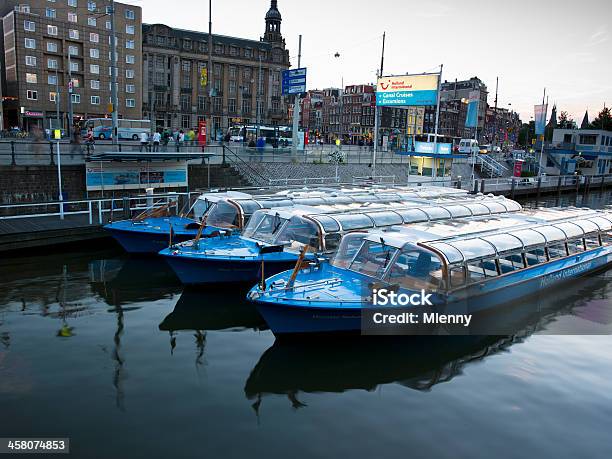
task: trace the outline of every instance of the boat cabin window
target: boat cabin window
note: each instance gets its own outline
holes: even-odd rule
[[[585,235],[586,250],[591,250],[599,247],[600,246],[598,234],[596,233],[592,233]]]
[[[487,278],[494,277],[498,275],[497,270],[497,266],[494,259],[485,260],[471,261],[467,262],[468,282],[473,283],[478,282]]]
[[[370,218],[363,214],[349,214],[345,215],[340,215],[336,217],[342,226],[342,230],[346,231],[358,229],[371,228],[373,227],[373,223]]]
[[[548,254],[550,259],[554,259],[566,257],[568,255],[565,243],[560,243],[558,244],[550,245],[547,250],[548,250]]]
[[[379,242],[365,241],[359,250],[356,256],[348,268],[362,274],[381,279],[386,272],[393,258],[398,251],[396,248],[383,244]]]
[[[427,291],[438,290],[442,285],[443,276],[442,263],[437,255],[429,251],[413,246],[408,246],[402,250],[390,269],[388,281],[393,284],[399,284],[401,287],[413,290],[418,290],[423,289]]]
[[[335,233],[340,231],[340,227],[337,221],[329,216],[317,215],[315,218],[323,228],[325,232],[330,233]]]
[[[256,212],[244,231],[242,236],[269,243],[273,243],[282,228],[287,221],[286,219],[282,219],[278,214],[270,214],[263,212],[262,213]]]
[[[348,268],[353,259],[361,246],[366,235],[366,233],[350,233],[345,235],[342,238],[340,245],[336,253],[331,262],[332,265],[339,268]],[[327,243],[327,238],[333,235],[326,235],[326,245]]]
[[[197,199],[193,206],[193,215],[196,220],[200,220],[216,205],[205,199]]]
[[[607,231],[609,232],[601,233],[602,244],[605,245],[611,245],[612,243],[612,231]]]
[[[525,268],[524,260],[521,253],[513,253],[515,254],[510,254],[503,256],[499,258],[499,262],[501,273],[504,274],[516,270]]]
[[[581,239],[575,238],[577,239],[572,239],[568,241],[567,246],[568,244],[568,249],[569,255],[579,253],[584,251],[584,243],[583,239],[579,238]]]
[[[312,222],[301,217],[295,216],[289,220],[288,224],[284,225],[275,240],[275,244],[282,245],[290,245],[290,248],[299,249],[305,245],[309,245],[316,250],[320,249],[319,238],[319,232],[316,225]]]
[[[451,288],[461,287],[461,286],[465,285],[466,281],[466,271],[464,265],[458,266],[453,266],[449,268],[450,284]]]
[[[547,262],[547,259],[545,251],[543,247],[535,247],[537,248],[532,248],[526,251],[525,255],[529,266],[533,266],[538,264]]]
[[[240,221],[238,209],[236,206],[226,201],[220,201],[208,212],[206,223],[207,225],[222,228],[240,228]]]
[[[336,251],[338,248],[340,244],[341,239],[341,235],[338,233],[333,233],[329,234],[326,234],[324,239],[325,243],[325,250],[328,251]]]

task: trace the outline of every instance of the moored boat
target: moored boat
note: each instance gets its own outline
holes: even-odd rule
[[[330,256],[336,249],[343,234],[397,225],[457,218],[515,212],[522,210],[519,203],[502,197],[479,197],[470,199],[441,202],[435,205],[419,201],[383,202],[383,195],[377,195],[378,201],[360,204],[356,203],[314,207],[300,206],[262,210],[257,210],[241,235],[230,235],[186,242],[160,251],[182,282],[186,284],[213,284],[223,282],[255,282],[263,276],[269,276],[293,267],[300,257],[311,261],[315,256],[312,252]],[[306,246],[313,250],[308,253],[302,253]]]
[[[339,332],[360,333],[364,316],[383,309],[371,303],[374,288],[412,295],[419,292],[431,293],[432,306],[428,310],[433,313],[455,314],[460,312],[470,314],[508,304],[530,294],[605,267],[612,262],[612,212],[573,209],[528,211],[522,215],[497,216],[495,226],[492,219],[478,218],[394,228],[386,232],[374,231],[361,236],[353,235],[345,237],[334,259],[301,271],[293,279],[288,271],[267,279],[267,290],[258,285],[249,292],[248,298],[255,302],[260,313],[276,336]]]

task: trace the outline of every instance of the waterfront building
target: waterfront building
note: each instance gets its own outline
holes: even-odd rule
[[[110,0],[87,1],[83,0],[27,0],[17,1],[5,0],[0,10],[2,17],[2,51],[4,55],[3,76],[4,82],[4,126],[20,126],[27,131],[55,126],[57,85],[60,89],[60,125],[65,128],[81,119],[111,116],[111,39]],[[141,7],[115,2],[115,25],[117,44],[117,65],[119,104],[117,108],[120,118],[138,119],[142,117],[142,95]],[[69,84],[72,88],[71,103],[74,119],[69,121],[70,104],[67,97]]]
[[[560,175],[577,173],[581,175],[587,175],[608,174],[612,173],[612,131],[588,129],[554,129],[551,143],[545,146],[546,157],[542,165],[546,174]]]
[[[484,82],[477,77],[473,77],[468,80],[450,82],[446,81],[441,84],[440,91],[440,101],[444,102],[452,100],[469,101],[472,93],[476,93],[480,102],[479,104],[478,119],[478,130],[482,131],[484,128],[486,120],[487,98],[488,94],[487,87]]]
[[[265,33],[259,40],[225,36],[212,34],[212,49],[208,50],[209,42],[208,33],[178,29],[161,24],[143,24],[143,57],[144,73],[143,78],[144,116],[151,119],[154,125],[160,128],[192,129],[201,121],[206,121],[209,133],[219,138],[233,125],[245,124],[284,125],[288,123],[287,108],[282,96],[282,72],[289,68],[289,55],[281,30],[282,17],[278,9],[277,0],[272,0],[270,8],[265,16]],[[212,68],[208,70],[208,60],[211,52]],[[210,94],[207,94],[206,79],[210,85]]]
[[[508,109],[499,107],[497,108],[488,106],[486,110],[484,137],[484,142],[497,145],[515,145],[518,141],[518,135],[522,124],[518,113]],[[555,128],[550,123],[549,125],[551,130]]]

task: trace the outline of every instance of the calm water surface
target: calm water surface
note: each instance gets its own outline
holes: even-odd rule
[[[349,454],[358,457],[492,457],[612,457],[612,271],[598,273],[541,298],[542,314],[524,321],[513,336],[486,338],[462,337],[395,341],[369,340],[309,343],[276,343],[255,310],[243,300],[244,291],[184,290],[161,259],[129,258],[116,249],[99,249],[89,242],[78,251],[0,260],[0,436],[71,436],[73,457],[101,458],[164,457],[336,457]],[[611,203],[610,194],[593,194],[583,204],[600,206]],[[563,335],[570,328],[594,335]],[[555,205],[555,199],[545,199],[545,205]]]

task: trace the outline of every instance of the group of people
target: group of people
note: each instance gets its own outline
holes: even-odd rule
[[[195,133],[192,129],[186,133],[183,129],[179,130],[175,129],[171,131],[167,129],[165,130],[158,129],[151,135],[146,132],[142,132],[139,137],[140,143],[140,151],[149,151],[149,147],[151,147],[151,151],[155,152],[159,152],[160,146],[161,145],[165,147],[172,141],[175,143],[178,149],[179,147],[187,142],[193,142],[195,139]]]

